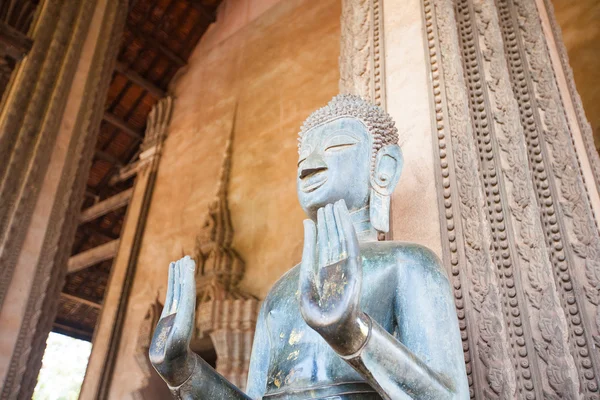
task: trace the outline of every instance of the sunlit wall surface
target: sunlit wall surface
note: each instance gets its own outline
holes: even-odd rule
[[[37,383],[32,400],[77,400],[84,377],[88,360],[91,350],[91,343],[51,332],[47,340],[47,345],[42,362],[42,367],[39,374]]]

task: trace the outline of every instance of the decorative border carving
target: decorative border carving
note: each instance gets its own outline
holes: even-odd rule
[[[505,179],[506,204],[512,218],[509,227],[514,230],[514,249],[518,255],[519,269],[515,272],[520,273],[522,289],[527,299],[528,314],[531,319],[531,336],[537,356],[545,363],[537,363],[540,371],[544,396],[558,398],[577,398],[579,390],[578,382],[573,373],[573,360],[568,350],[566,321],[558,303],[554,282],[550,277],[553,271],[548,259],[540,222],[538,217],[540,213],[529,174],[522,167],[527,164],[526,146],[519,120],[518,106],[511,89],[502,39],[494,2],[489,0],[474,3],[473,8],[481,43],[482,65],[490,95],[488,99],[495,127],[492,133],[492,146]]]
[[[342,0],[340,60],[340,93],[354,94],[369,100],[385,109],[385,86],[383,30],[383,9],[382,0]]]
[[[504,41],[514,94],[518,102],[522,125],[529,155],[529,164],[537,195],[546,242],[550,252],[550,260],[553,266],[556,287],[558,288],[562,308],[569,311],[565,313],[570,336],[569,345],[579,372],[579,381],[583,392],[588,396],[593,392],[597,392],[597,374],[592,368],[589,372],[583,373],[597,363],[595,351],[589,346],[593,345],[591,328],[595,317],[586,315],[585,300],[574,287],[578,285],[574,278],[577,270],[584,270],[585,266],[580,263],[576,263],[569,245],[570,241],[565,224],[567,218],[559,211],[560,194],[560,182],[556,183],[556,177],[565,174],[570,175],[568,181],[577,182],[577,169],[565,164],[571,144],[567,133],[566,120],[559,116],[556,100],[558,94],[557,87],[553,88],[548,79],[552,75],[549,57],[545,57],[533,47],[543,45],[543,37],[541,28],[526,27],[527,22],[533,15],[526,16],[509,0],[497,0],[499,17],[501,22]],[[557,162],[550,157],[549,153],[558,153],[563,161]],[[543,95],[537,96],[534,87],[541,84]],[[527,60],[532,56],[539,60],[530,64],[535,67],[530,69]],[[541,138],[545,138],[550,144],[551,152]],[[524,39],[529,39],[530,43],[524,43]],[[568,202],[573,199],[562,199]]]
[[[509,239],[509,222],[505,215],[505,205],[501,199],[506,197],[500,170],[495,158],[499,157],[493,151],[494,125],[490,123],[488,100],[482,68],[481,53],[476,22],[473,15],[472,5],[466,0],[458,0],[456,6],[456,14],[460,32],[459,40],[468,92],[474,136],[478,144],[476,148],[480,163],[479,174],[484,186],[488,217],[492,238],[494,260],[498,273],[511,353],[514,363],[517,386],[524,389],[526,396],[535,396],[535,390],[535,371],[531,367],[528,355],[533,349],[528,322],[528,315],[521,315],[524,300],[520,282],[516,272],[514,256],[515,252]]]
[[[432,107],[435,111],[434,125],[437,130],[438,147],[436,157],[436,166],[441,177],[441,192],[443,199],[440,209],[446,211],[442,216],[444,254],[450,264],[457,311],[465,355],[471,398],[513,398],[515,391],[514,371],[508,353],[506,327],[503,321],[497,280],[489,251],[490,244],[489,227],[483,214],[484,204],[482,191],[477,174],[478,169],[470,125],[468,118],[469,113],[461,62],[458,57],[459,49],[452,2],[447,0],[435,0],[433,7],[430,0],[425,0],[423,6],[426,34],[426,51],[429,56],[432,87]],[[450,138],[446,137],[449,130]],[[438,58],[441,54],[441,64]]]
[[[430,61],[429,69],[433,102],[432,107],[435,111],[433,123],[437,130],[438,147],[435,156],[439,179],[441,220],[444,250],[444,256],[451,266],[451,275],[464,350],[471,398],[508,399],[514,397],[516,390],[514,372],[508,353],[506,326],[503,320],[497,280],[489,251],[490,246],[489,227],[483,211],[485,209],[482,190],[478,175],[478,166],[469,117],[468,102],[462,68],[453,7],[451,0],[432,0],[424,0],[423,7],[426,34],[425,49]]]

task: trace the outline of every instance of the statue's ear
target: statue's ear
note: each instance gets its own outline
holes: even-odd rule
[[[371,177],[370,212],[370,217],[373,227],[380,232],[389,232],[389,227],[390,197],[394,190],[400,178],[403,166],[403,157],[401,149],[398,145],[394,144],[381,148],[377,153],[373,173]]]

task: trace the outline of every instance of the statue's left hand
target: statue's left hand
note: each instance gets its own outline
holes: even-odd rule
[[[195,261],[187,256],[169,265],[167,294],[163,310],[153,336],[149,352],[150,360],[154,367],[164,380],[172,387],[178,386],[189,378],[194,368],[195,360],[189,347],[194,328],[196,295],[195,289]]]
[[[345,203],[342,199],[334,204],[329,204],[317,211],[317,224],[310,220],[304,220],[305,238],[299,281],[301,314],[309,326],[319,333],[335,351],[342,355],[352,354],[359,350],[365,341],[368,330],[368,319],[360,310],[360,298],[362,278],[362,267],[358,239]]]

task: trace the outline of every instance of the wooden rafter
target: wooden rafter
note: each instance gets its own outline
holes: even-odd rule
[[[81,212],[80,217],[80,223],[88,222],[128,204],[133,192],[133,188],[131,188],[126,190],[97,203]]]
[[[82,340],[90,341],[92,337],[93,331],[86,330],[78,328],[55,321],[53,324],[53,330],[59,333],[72,337]]]
[[[69,257],[67,273],[73,273],[92,266],[115,257],[118,251],[119,239],[117,239]]]
[[[136,27],[130,25],[126,28],[141,41],[160,52],[166,57],[173,63],[180,67],[185,66],[187,62],[153,37],[146,34],[140,30]]]
[[[20,61],[29,51],[33,44],[32,40],[23,33],[19,31],[2,21],[0,21],[0,56],[7,56],[16,61]]]
[[[119,169],[119,171],[110,178],[109,182],[109,186],[113,186],[120,182],[122,182],[136,175],[141,164],[137,161],[130,164],[126,165]]]
[[[97,225],[99,224],[91,224],[87,223],[89,224],[84,224],[80,225],[78,229],[79,229],[82,234],[87,238],[93,235],[99,235],[106,239],[112,240],[117,239],[121,236],[117,233],[115,233],[111,230]]]
[[[160,88],[136,72],[128,68],[125,64],[121,62],[117,62],[115,68],[116,71],[126,76],[129,80],[138,85],[152,94],[158,98],[161,98],[165,96],[165,91]]]
[[[62,292],[61,293],[61,297],[65,299],[69,300],[98,309],[99,309],[103,306],[100,304],[87,299],[81,298],[81,297],[66,293]]]
[[[122,162],[116,157],[104,151],[97,149],[96,149],[94,154],[96,158],[109,162],[109,163],[114,165],[120,167],[122,166]]]
[[[123,132],[127,134],[138,141],[141,141],[143,138],[142,133],[135,128],[131,127],[128,123],[121,118],[109,112],[105,112],[103,116],[104,121],[119,129]]]

